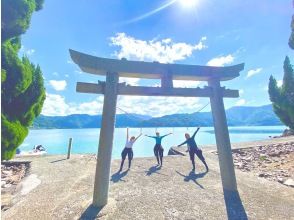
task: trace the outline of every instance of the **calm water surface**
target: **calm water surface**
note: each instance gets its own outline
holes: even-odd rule
[[[69,138],[72,137],[73,141],[72,153],[97,153],[99,136],[100,129],[44,129],[42,130],[31,130],[28,136],[20,147],[20,150],[24,151],[28,151],[32,149],[35,144],[42,144],[46,149],[49,154],[67,154],[67,147]],[[229,127],[231,142],[239,142],[268,139],[269,136],[273,136],[281,134],[285,128],[284,126],[258,126],[254,127]],[[171,146],[177,145],[181,143],[185,140],[184,135],[187,132],[192,134],[197,128],[157,128],[161,135],[172,132],[173,134],[163,139],[162,145],[165,149],[165,154],[167,154],[168,150]],[[143,136],[134,144],[134,153],[135,157],[140,157],[153,156],[154,139]],[[115,128],[115,134],[113,152],[113,158],[120,158],[120,154],[124,146],[126,139],[126,128]],[[215,144],[214,130],[213,127],[202,127],[196,136],[196,140],[199,145]],[[141,133],[149,135],[155,135],[156,128],[143,128]],[[137,136],[140,132],[141,128],[130,128],[130,135],[133,135]]]

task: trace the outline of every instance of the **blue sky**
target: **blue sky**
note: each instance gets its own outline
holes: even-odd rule
[[[289,49],[288,44],[291,17],[293,13],[292,0],[195,0],[194,4],[185,7],[184,1],[190,0],[126,0],[122,1],[116,0],[84,1],[73,0],[69,1],[45,0],[44,8],[40,11],[33,14],[30,29],[22,37],[22,48],[21,53],[26,53],[32,62],[40,65],[44,75],[47,96],[42,113],[46,115],[65,115],[77,113],[96,114],[101,113],[103,99],[101,95],[80,94],[75,92],[76,82],[96,82],[105,78],[82,73],[71,61],[68,50],[69,48],[101,57],[116,58],[125,57],[130,60],[158,61],[166,63],[175,63],[224,66],[245,63],[245,69],[239,78],[222,84],[228,88],[240,90],[240,99],[225,99],[226,109],[236,105],[253,106],[268,104],[267,83],[271,74],[281,81],[283,74],[283,60],[287,54],[294,64],[293,51]],[[128,112],[156,116],[177,113],[189,113],[194,112],[208,102],[208,99],[200,98],[131,97],[122,96],[118,100],[118,106]],[[160,81],[152,80],[121,79],[132,85],[157,85]],[[193,87],[206,85],[204,83],[179,81],[174,84],[180,87]]]

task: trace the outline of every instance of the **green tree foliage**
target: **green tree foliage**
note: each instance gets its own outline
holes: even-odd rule
[[[271,102],[272,102],[274,111],[283,123],[291,129],[294,130],[294,74],[293,67],[290,62],[289,57],[286,57],[284,63],[284,70],[283,85],[280,87],[277,86],[277,82],[275,78],[271,75],[269,82],[269,94]]]
[[[292,17],[291,27],[291,31],[292,29],[291,33],[288,44],[289,44],[289,47],[294,50],[294,14]],[[294,5],[294,2],[293,3]]]
[[[1,155],[1,160],[6,160],[11,159],[14,155],[17,147],[21,144],[28,133],[28,128],[32,123],[35,117],[40,114],[45,98],[45,91],[41,68],[32,64],[26,56],[19,58],[18,53],[21,47],[21,40],[20,35],[24,33],[29,27],[31,17],[33,12],[41,9],[43,0],[3,0],[1,12],[2,14],[2,21],[1,28],[2,36],[1,47],[2,55],[1,60],[2,64],[1,69],[1,96],[2,100],[1,111]]]

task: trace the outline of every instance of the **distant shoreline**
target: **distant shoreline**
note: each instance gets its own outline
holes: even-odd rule
[[[211,127],[213,128],[214,126],[212,125],[210,126],[156,126],[158,127],[152,126],[148,126],[144,127],[138,126],[124,126],[114,127],[117,128],[135,128],[139,129],[150,128],[191,128],[204,127],[206,128]],[[31,130],[46,130],[61,129],[59,130],[68,129],[101,129],[101,127],[89,127],[75,128],[77,127],[69,128],[50,128],[52,127],[44,128],[38,128],[32,127],[28,129]],[[270,125],[266,124],[268,125],[228,125],[229,128],[234,127],[263,127],[280,126],[285,126],[282,124],[276,124]],[[286,129],[286,126],[285,127]]]

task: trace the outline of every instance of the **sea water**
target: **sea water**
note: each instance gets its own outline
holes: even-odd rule
[[[23,143],[20,147],[20,151],[30,151],[34,146],[40,144],[44,146],[49,154],[66,154],[68,146],[69,138],[73,138],[72,151],[73,154],[97,153],[98,147],[100,129],[96,128],[97,129],[50,129],[30,130],[29,134]],[[178,128],[130,128],[129,130],[130,136],[138,136],[142,130],[143,135],[136,142],[133,147],[134,155],[136,157],[146,157],[153,156],[153,148],[155,143],[154,139],[144,136],[146,134],[154,137],[156,131],[160,132],[160,135],[164,135],[168,133],[173,133],[163,139],[162,144],[165,150],[165,155],[167,154],[170,147],[180,144],[185,141],[184,133],[188,133],[193,134],[196,129],[191,127],[187,128],[180,127]],[[269,138],[269,136],[276,136],[281,134],[285,128],[284,126],[253,126],[249,127],[229,127],[230,136],[231,142],[239,142],[261,140]],[[115,131],[112,158],[116,159],[120,157],[121,152],[124,147],[126,140],[126,128],[116,128]],[[198,145],[208,145],[215,144],[214,127],[202,127],[197,134],[195,139]]]

